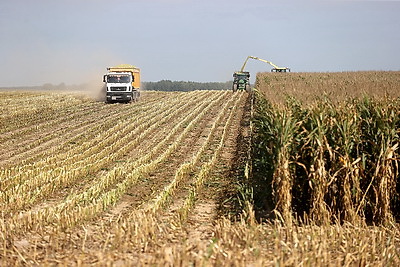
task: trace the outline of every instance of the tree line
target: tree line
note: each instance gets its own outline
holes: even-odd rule
[[[156,82],[141,82],[141,90],[156,91],[182,91],[207,90],[227,90],[232,88],[232,81],[222,82],[204,82],[182,81],[161,80]],[[69,90],[67,91],[81,90],[88,87],[88,84],[68,85],[63,82],[57,85],[46,83],[40,86],[30,86],[8,87],[0,87],[0,89],[9,90],[46,90],[50,91],[57,90]]]
[[[163,80],[155,82],[142,82],[142,89],[150,91],[184,91],[205,90],[226,90],[232,88],[232,82],[202,82],[184,81],[180,81]]]

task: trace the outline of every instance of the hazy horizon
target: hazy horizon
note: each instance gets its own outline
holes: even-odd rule
[[[120,0],[112,2],[89,0],[85,1],[15,0],[0,2],[0,59],[0,87],[38,86],[48,83],[56,85],[63,83],[67,85],[100,82],[107,67],[123,63],[132,64],[142,69],[142,81],[150,82],[163,80],[207,82],[225,82],[231,80],[233,72],[240,69],[247,56],[255,56],[272,61],[279,66],[288,67],[295,72],[328,72],[382,70],[400,71],[400,56],[398,52],[400,45],[400,1],[273,1],[251,0],[244,2],[236,0],[231,1],[157,0],[152,1],[136,0]],[[252,80],[257,72],[270,71],[271,66],[255,60],[248,62],[246,69],[252,73]]]

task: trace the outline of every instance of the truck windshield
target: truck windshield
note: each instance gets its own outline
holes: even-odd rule
[[[130,76],[124,75],[108,75],[107,80],[108,83],[129,83],[130,81]]]

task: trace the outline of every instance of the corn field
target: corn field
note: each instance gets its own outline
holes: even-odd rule
[[[331,99],[327,96],[307,102],[282,88],[299,89],[320,86],[319,74],[295,74],[287,76],[275,74],[258,74],[255,93],[223,91],[161,92],[144,91],[139,102],[128,104],[105,104],[81,95],[64,92],[53,93],[37,91],[0,91],[0,266],[45,266],[49,265],[96,266],[278,266],[396,265],[400,263],[400,234],[397,222],[399,206],[398,140],[399,130],[399,98],[389,95],[397,90],[399,73],[374,73],[373,82],[357,76],[365,73],[343,74],[350,82],[347,86],[358,88],[360,83],[386,86],[386,93],[370,96],[360,94],[353,98]],[[341,74],[332,74],[331,78],[324,78],[324,84],[334,90]]]
[[[398,149],[400,133],[400,98],[389,95],[387,90],[384,96],[372,95],[365,91],[358,97],[331,98],[326,94],[305,103],[292,94],[287,94],[279,101],[273,102],[259,92],[256,96],[256,104],[255,127],[257,132],[254,143],[254,171],[264,186],[264,191],[270,196],[259,202],[259,206],[274,211],[289,224],[293,217],[323,224],[337,222],[387,224],[395,222],[399,217],[400,198],[399,163],[399,154]],[[367,84],[375,81],[373,73],[367,73],[371,78],[361,72],[361,78],[355,77]],[[329,80],[330,84],[325,81],[326,89],[332,89],[340,83],[336,77]],[[286,79],[302,80],[301,73],[282,77]],[[281,78],[268,75],[257,77],[264,81]],[[273,88],[264,87],[266,94],[273,94]],[[396,80],[390,82],[400,82],[399,73]],[[319,77],[314,74],[314,81]]]
[[[398,99],[380,101],[375,99],[366,98],[359,100],[354,99],[335,105],[326,99],[306,108],[291,98],[283,108],[274,109],[267,101],[260,99],[258,105],[257,127],[259,131],[258,140],[263,140],[266,144],[257,148],[257,159],[261,162],[266,162],[265,167],[259,166],[257,160],[254,168],[271,168],[263,173],[270,179],[271,191],[274,197],[273,204],[284,217],[295,215],[306,216],[315,221],[327,223],[333,220],[346,221],[354,223],[360,220],[380,224],[384,224],[394,221],[394,216],[398,217],[399,204],[398,191],[399,187],[398,152],[400,121],[400,103]]]

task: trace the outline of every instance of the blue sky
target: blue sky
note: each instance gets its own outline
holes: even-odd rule
[[[0,0],[0,86],[40,85],[46,83],[80,84],[92,80],[101,79],[107,67],[122,63],[134,64],[142,69],[142,81],[157,81],[162,79],[192,81],[231,81],[232,73],[240,68],[248,54],[272,61],[279,66],[289,67],[295,72],[324,72],[370,70],[400,70],[400,1],[325,1],[311,0],[307,1],[233,0],[116,0],[112,1],[94,0]],[[247,68],[254,77],[257,72],[269,71],[272,67],[259,61],[249,61]]]

